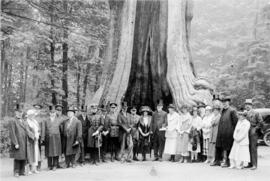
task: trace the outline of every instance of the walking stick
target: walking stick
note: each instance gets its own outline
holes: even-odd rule
[[[98,136],[98,150],[99,162],[101,162],[101,160],[99,159],[101,159],[100,146],[100,139],[101,133],[99,133]]]

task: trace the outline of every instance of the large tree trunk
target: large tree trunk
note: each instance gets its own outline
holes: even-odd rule
[[[122,9],[122,14],[120,43],[118,47],[118,53],[117,62],[112,81],[108,90],[108,94],[105,94],[106,102],[111,101],[115,102],[119,104],[123,99],[127,101],[129,105],[135,105],[137,106],[148,105],[153,108],[159,99],[163,99],[164,104],[175,103],[178,109],[185,104],[191,106],[199,102],[210,103],[211,97],[209,86],[204,80],[197,79],[191,57],[189,45],[190,28],[190,24],[192,17],[192,2],[189,0],[171,0],[163,1],[150,0],[131,1],[125,0]]]

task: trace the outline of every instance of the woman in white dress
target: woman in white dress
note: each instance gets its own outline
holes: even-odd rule
[[[189,135],[191,127],[191,122],[192,118],[189,112],[188,111],[188,107],[186,106],[182,106],[182,111],[181,120],[180,120],[178,128],[179,132],[179,139],[178,143],[177,154],[179,154],[181,155],[180,162],[183,163],[187,163],[187,159],[189,155],[188,147],[189,139]]]
[[[206,159],[205,163],[210,163],[210,158],[208,158],[209,144],[211,133],[211,124],[213,117],[212,111],[212,107],[208,106],[207,105],[205,115],[203,119],[202,120],[202,124],[203,140],[203,153],[202,151],[204,158],[205,159]]]
[[[168,125],[166,131],[165,137],[166,137],[165,145],[164,154],[168,154],[172,156],[171,157],[169,161],[175,162],[175,156],[177,149],[177,139],[178,131],[177,131],[181,117],[180,116],[176,111],[176,109],[174,105],[170,104],[168,107],[169,112],[167,115],[167,119]]]
[[[200,136],[200,135],[202,124],[202,120],[200,116],[198,114],[198,108],[196,107],[194,107],[192,111],[191,129],[190,133],[190,137],[188,147],[188,151],[190,151],[191,155],[191,162],[199,161],[198,160],[198,153],[202,152],[201,151]]]
[[[39,128],[40,130],[39,124],[35,118],[36,114],[36,111],[34,110],[28,110],[27,113],[27,122],[29,126],[33,132],[35,137],[34,142],[34,158],[33,162],[29,163],[31,168],[31,171],[29,171],[29,174],[34,173],[38,173],[37,169],[38,163],[39,159],[40,161],[40,156],[38,144],[39,136]]]
[[[235,128],[233,138],[234,136],[234,142],[229,156],[230,162],[230,167],[228,168],[236,168],[241,169],[248,165],[248,164],[250,161],[249,142],[249,135],[250,123],[246,118],[247,114],[246,112],[243,112],[239,113],[239,119]]]

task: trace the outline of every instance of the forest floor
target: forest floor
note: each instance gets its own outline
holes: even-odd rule
[[[203,181],[205,180],[210,181],[214,180],[223,181],[263,181],[269,180],[270,176],[270,147],[260,146],[259,149],[259,167],[256,171],[246,170],[232,170],[227,168],[211,167],[203,163],[192,163],[182,164],[178,162],[174,163],[171,163],[167,161],[159,162],[155,162],[151,161],[127,163],[123,164],[119,162],[110,162],[96,166],[87,164],[83,166],[78,166],[74,169],[70,168],[66,169],[61,169],[54,171],[46,171],[46,160],[43,161],[43,171],[37,174],[19,177],[19,180],[24,181],[76,181],[84,180],[93,181],[124,181],[131,180],[156,181],[167,180],[165,181],[176,180],[189,181],[196,180]],[[13,177],[12,172],[13,163],[11,159],[7,158],[3,158],[1,161],[1,181],[7,181],[18,180],[18,178]]]

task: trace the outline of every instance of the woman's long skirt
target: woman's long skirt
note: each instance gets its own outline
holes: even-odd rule
[[[166,137],[165,143],[164,154],[175,155],[177,152],[177,132],[175,131],[166,131],[165,137]]]
[[[231,159],[237,161],[250,162],[250,156],[249,149],[249,145],[241,145],[235,142],[234,141],[229,157]]]
[[[189,135],[188,133],[184,133],[178,136],[178,141],[177,154],[180,154],[182,156],[189,156],[188,146],[189,142]]]

